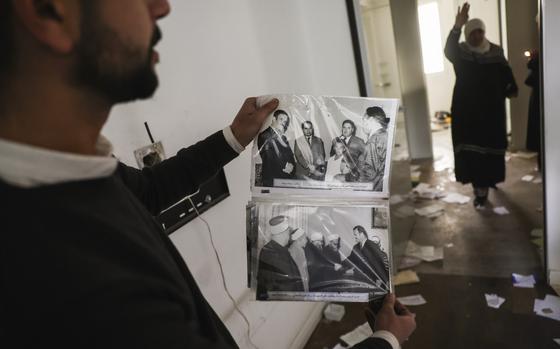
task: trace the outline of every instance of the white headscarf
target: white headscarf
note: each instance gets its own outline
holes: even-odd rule
[[[464,30],[465,37],[467,40],[472,31],[479,29],[486,32],[486,27],[483,21],[477,18],[473,18],[466,23]],[[480,46],[476,47],[472,46],[466,40],[466,46],[472,51],[480,54],[484,54],[490,50],[490,42],[484,37],[483,41]]]

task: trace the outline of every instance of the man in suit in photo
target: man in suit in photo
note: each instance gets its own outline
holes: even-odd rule
[[[257,275],[257,299],[261,300],[265,300],[269,298],[268,291],[290,291],[294,292],[299,291],[303,292],[304,290],[302,278],[297,265],[290,253],[288,246],[290,239],[290,235],[295,231],[289,226],[289,217],[280,215],[272,218],[269,221],[271,240],[264,245],[260,252]]]
[[[346,181],[350,182],[353,181],[357,181],[359,177],[358,165],[359,161],[365,150],[365,144],[364,140],[356,136],[356,128],[355,123],[351,120],[347,119],[342,124],[342,132],[341,136],[337,137],[339,139],[345,144],[345,161],[351,172],[346,177]],[[331,158],[335,153],[336,138],[333,138],[330,154]]]
[[[344,264],[353,268],[356,280],[372,285],[381,285],[388,290],[389,272],[389,261],[386,253],[381,250],[379,246],[369,239],[365,227],[358,225],[353,228],[353,234],[356,241],[351,253],[346,260]]]
[[[288,129],[290,122],[290,117],[286,111],[279,109],[274,112],[271,126],[258,135],[257,143],[262,162],[262,181],[264,187],[270,187],[274,186],[274,179],[295,179],[295,160],[294,155],[288,140],[285,134]]]
[[[324,144],[322,139],[314,135],[314,126],[310,121],[306,121],[301,124],[303,136],[296,139],[295,147],[296,169],[296,178],[301,179],[324,180],[326,171],[325,152]]]
[[[385,172],[385,167],[387,151],[388,136],[387,129],[390,119],[386,117],[384,110],[380,106],[368,107],[363,118],[363,126],[368,136],[368,139],[365,146],[365,150],[359,162],[360,178],[360,182],[369,182],[373,184],[373,191],[382,191]]]

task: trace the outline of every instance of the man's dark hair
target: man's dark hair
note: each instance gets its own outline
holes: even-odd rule
[[[314,130],[315,128],[314,126],[313,128],[313,123],[310,121],[307,120],[301,123],[301,128],[303,131],[303,127],[306,125],[307,125],[311,126],[311,130]]]
[[[278,116],[283,114],[284,115],[288,116],[289,119],[289,116],[287,112],[283,110],[280,109],[276,110],[273,114],[274,117],[277,118],[278,118]]]
[[[385,118],[386,116],[385,112],[384,111],[381,107],[377,106],[373,106],[366,109],[366,115],[370,117],[381,116]]]
[[[367,233],[364,227],[360,225],[356,225],[353,229],[353,230],[357,230],[358,232],[362,234],[367,238]]]
[[[356,127],[354,122],[352,120],[348,119],[344,121],[343,120],[342,126],[344,126],[346,124],[350,124],[352,127],[352,136],[355,136],[356,131]]]
[[[11,0],[0,0],[0,73],[0,77],[5,76],[13,61],[14,56],[12,20],[12,7]]]
[[[390,119],[386,117],[386,115],[384,111],[381,107],[377,106],[373,106],[366,109],[366,112],[365,117],[369,119],[369,118],[373,118],[377,120],[383,128],[386,128],[388,124]]]

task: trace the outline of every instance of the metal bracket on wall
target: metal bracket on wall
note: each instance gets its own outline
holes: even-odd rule
[[[196,211],[189,200],[185,200],[178,203],[165,211],[156,217],[158,221],[162,226],[167,234],[171,234],[197,217],[197,210],[201,214],[225,199],[230,195],[229,189],[224,171],[222,170],[213,178],[201,186],[199,192],[191,198],[196,208]]]

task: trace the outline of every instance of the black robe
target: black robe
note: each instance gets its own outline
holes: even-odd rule
[[[259,259],[257,277],[257,299],[262,300],[269,299],[267,291],[281,291],[304,292],[303,283],[300,272],[287,247],[284,247],[272,240],[265,244],[260,252]]]
[[[272,187],[275,179],[295,179],[296,164],[294,154],[285,135],[281,135],[271,127],[270,127],[258,135],[257,139],[257,143],[260,155],[262,159],[262,186],[267,187]],[[292,165],[292,171],[287,174],[284,170],[288,163]]]
[[[354,276],[357,281],[361,281],[369,284],[373,284],[379,280],[388,285],[389,277],[389,261],[386,253],[382,251],[378,245],[368,239],[365,242],[363,248],[358,242],[353,248],[351,253],[345,262],[345,265],[351,266],[354,270]]]
[[[529,104],[526,143],[526,149],[539,153],[539,167],[542,168],[541,147],[541,122],[540,99],[540,80],[539,59],[538,55],[530,59],[527,65],[530,72],[524,83],[532,88]]]
[[[491,187],[505,180],[505,154],[507,147],[505,98],[516,93],[517,88],[512,71],[499,46],[492,44],[490,50],[484,54],[474,53],[466,48],[466,44],[459,44],[460,30],[452,30],[448,37],[444,53],[454,66],[456,77],[451,110],[452,118],[452,132],[455,160],[455,173],[457,181],[464,183],[471,183],[476,187]]]

